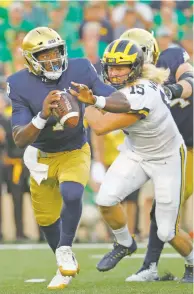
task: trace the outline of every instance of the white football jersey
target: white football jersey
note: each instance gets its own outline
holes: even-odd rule
[[[161,86],[151,81],[142,79],[135,85],[118,90],[125,94],[131,106],[131,113],[136,113],[141,115],[141,119],[134,124],[123,129],[126,136],[125,141],[126,147],[131,149],[144,159],[148,160],[161,159],[173,155],[174,152],[179,149],[181,144],[184,142],[182,137],[179,132],[169,109],[170,103]]]

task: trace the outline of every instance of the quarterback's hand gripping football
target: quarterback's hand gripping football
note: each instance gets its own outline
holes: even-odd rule
[[[48,117],[52,114],[52,110],[57,108],[58,106],[57,101],[61,100],[60,99],[60,95],[59,90],[53,90],[52,92],[51,90],[45,99],[43,103],[43,107],[41,113],[41,117],[44,119],[48,119]]]
[[[72,95],[77,97],[78,99],[79,100],[84,103],[91,104],[91,105],[95,104],[96,100],[94,95],[93,94],[92,90],[90,90],[87,86],[83,84],[80,84],[73,82],[70,83],[78,90],[76,91],[72,89],[69,89],[69,90]]]

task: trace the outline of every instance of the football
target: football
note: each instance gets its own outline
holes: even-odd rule
[[[61,125],[71,127],[69,128],[73,128],[76,127],[79,121],[79,117],[80,113],[77,98],[66,92],[61,91],[60,94],[60,100],[57,102],[58,106],[59,107],[53,110],[53,114],[59,121]]]

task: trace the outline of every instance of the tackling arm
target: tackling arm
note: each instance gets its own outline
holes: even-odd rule
[[[127,113],[129,112],[131,108],[129,103],[126,97],[122,92],[118,91],[113,93],[108,97],[106,98],[102,96],[94,96],[94,105],[99,108],[109,112],[116,113]]]
[[[127,98],[122,92],[118,91],[111,93],[108,97],[100,96],[95,96],[92,91],[87,86],[82,84],[78,84],[72,81],[72,85],[76,88],[77,91],[73,90],[74,89],[69,89],[70,93],[78,98],[81,102],[96,106],[97,107],[106,111],[114,113],[128,113],[130,110],[130,105],[127,99]],[[104,83],[103,86],[107,86]]]
[[[93,129],[97,136],[98,135],[104,135],[112,131],[124,128],[133,124],[141,118],[138,114],[116,113],[107,113],[103,115],[99,110],[92,106],[86,108],[85,116],[89,125]]]
[[[130,110],[130,105],[127,99],[123,93],[117,92],[115,88],[102,82],[93,66],[89,61],[87,61],[88,71],[87,70],[88,76],[88,81],[89,81],[87,85],[80,84],[73,82],[72,81],[72,85],[75,87],[76,91],[74,89],[70,89],[70,93],[75,96],[82,102],[89,104],[98,106],[109,112],[118,113],[128,113]]]

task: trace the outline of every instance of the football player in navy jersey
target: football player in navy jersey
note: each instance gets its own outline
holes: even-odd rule
[[[71,248],[82,210],[82,196],[84,188],[88,180],[90,167],[90,149],[86,137],[83,120],[85,105],[79,101],[80,115],[79,124],[75,128],[63,127],[52,114],[52,109],[56,108],[59,97],[59,91],[67,90],[71,85],[71,81],[85,84],[97,95],[109,96],[104,109],[113,111],[117,104],[116,111],[124,112],[130,109],[128,101],[124,98],[119,100],[109,95],[116,90],[112,87],[104,84],[99,78],[94,68],[87,59],[68,59],[65,43],[55,31],[46,27],[39,27],[29,32],[24,38],[22,46],[26,69],[17,72],[9,77],[7,81],[7,91],[12,103],[12,124],[14,141],[18,147],[26,148],[24,156],[24,160],[31,173],[31,180],[30,185],[33,208],[36,220],[44,233],[50,247],[55,252],[58,268],[57,273],[48,286],[49,289],[64,288],[79,271],[79,267]]]
[[[193,194],[193,67],[188,63],[189,57],[188,53],[181,47],[169,48],[159,54],[159,49],[156,41],[152,34],[146,31],[146,30],[134,28],[129,30],[122,34],[120,38],[125,39],[130,39],[137,42],[141,47],[144,52],[144,57],[147,63],[152,63],[157,65],[157,67],[169,68],[170,72],[169,80],[165,85],[165,89],[168,96],[171,101],[171,112],[178,127],[183,137],[187,147],[187,155],[186,178],[184,198],[182,202],[188,199]],[[155,216],[155,208],[156,204],[154,201],[151,213],[151,223],[147,253],[146,254],[143,265],[139,271],[126,279],[127,282],[136,281],[140,282],[157,280],[158,278],[157,266],[164,244],[157,236],[157,226]],[[185,257],[185,272],[181,282],[193,283],[193,251],[190,252],[183,241],[185,234],[181,229],[177,237],[171,245],[183,256]]]

